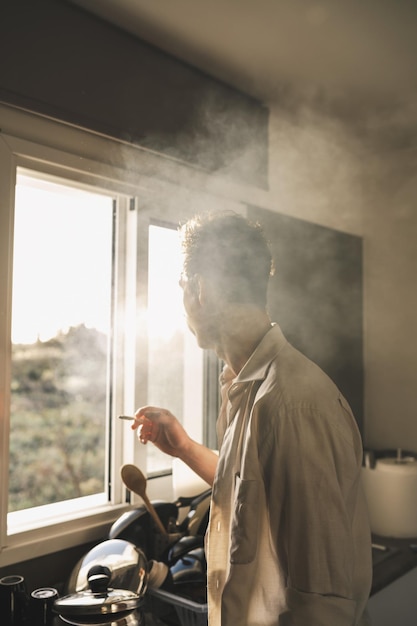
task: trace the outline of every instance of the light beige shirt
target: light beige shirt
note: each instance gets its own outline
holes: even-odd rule
[[[287,342],[278,326],[273,325],[238,376],[233,380],[227,367],[222,376],[222,405],[217,424],[220,454],[213,490],[207,541],[208,577],[208,613],[210,626],[355,626],[360,624],[370,591],[372,571],[370,531],[361,483],[362,444],[357,425],[345,400],[331,380],[316,366]]]

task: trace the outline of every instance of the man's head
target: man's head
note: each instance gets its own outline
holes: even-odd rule
[[[193,280],[196,276],[208,281],[220,300],[226,303],[251,305],[262,309],[266,307],[267,288],[272,266],[271,254],[260,225],[252,223],[236,213],[218,213],[214,212],[197,216],[187,222],[181,229],[184,258],[183,270],[186,280]]]

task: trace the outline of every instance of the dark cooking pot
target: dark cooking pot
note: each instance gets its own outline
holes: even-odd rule
[[[124,626],[139,626],[144,623],[138,609],[142,598],[135,592],[124,589],[113,589],[108,586],[112,575],[110,570],[107,566],[93,565],[89,571],[87,577],[89,589],[70,594],[56,600],[54,604],[54,612],[59,614],[61,622],[77,626]]]

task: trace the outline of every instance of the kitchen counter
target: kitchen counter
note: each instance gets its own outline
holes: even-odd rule
[[[373,547],[373,579],[371,592],[371,596],[375,594],[392,583],[417,566],[417,538],[405,539],[399,539],[389,538],[373,535],[372,540],[373,544],[385,548],[382,550]],[[160,626],[166,624],[147,612],[146,615],[146,626]]]
[[[417,538],[405,539],[399,539],[389,538],[373,535],[372,538],[373,544],[385,548],[382,550],[373,547],[373,579],[371,593],[372,596],[400,578],[414,568],[417,568]],[[151,608],[147,602],[145,602],[143,618],[145,622],[145,626],[166,626],[169,621],[163,621],[152,613]]]
[[[417,568],[417,538],[405,539],[399,539],[389,538],[373,535],[372,538],[372,543],[385,549],[381,549],[373,548],[373,579],[371,592],[371,596],[375,594],[395,581],[414,568]],[[161,626],[167,623],[160,620],[147,611],[146,616],[146,626]]]
[[[379,546],[383,546],[386,550],[380,550],[373,548],[373,579],[371,595],[376,593],[405,574],[409,571],[417,566],[417,538],[405,539],[398,539],[382,537],[373,534],[372,539],[373,543]]]

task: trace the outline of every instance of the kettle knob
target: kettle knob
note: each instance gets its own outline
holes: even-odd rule
[[[109,584],[111,576],[111,572],[109,568],[105,566],[97,565],[93,565],[88,572],[87,579],[90,588],[93,593],[105,593],[108,589]]]

